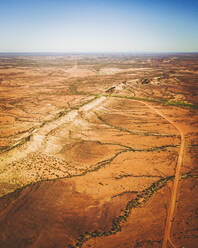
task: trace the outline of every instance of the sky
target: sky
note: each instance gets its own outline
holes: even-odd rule
[[[198,0],[98,0],[0,0],[0,52],[198,52]]]

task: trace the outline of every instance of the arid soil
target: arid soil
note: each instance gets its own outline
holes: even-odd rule
[[[0,248],[54,248],[75,248],[79,247],[88,248],[165,248],[174,247],[196,248],[198,243],[198,185],[197,181],[198,173],[197,163],[198,159],[198,57],[196,54],[148,56],[120,55],[76,55],[54,56],[0,56]]]

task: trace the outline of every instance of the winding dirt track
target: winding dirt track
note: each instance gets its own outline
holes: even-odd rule
[[[156,113],[165,119],[178,130],[179,133],[181,138],[181,142],[179,154],[176,167],[174,183],[173,185],[170,203],[167,217],[166,222],[165,228],[163,241],[162,248],[167,248],[167,243],[169,242],[172,247],[176,248],[176,247],[171,240],[171,236],[170,238],[171,232],[171,228],[173,220],[177,194],[179,181],[181,172],[180,174],[183,159],[184,151],[185,139],[183,131],[178,127],[176,123],[175,123],[164,115],[158,110],[156,109],[152,106],[147,103],[140,101],[138,101],[149,107],[152,111],[156,112]]]

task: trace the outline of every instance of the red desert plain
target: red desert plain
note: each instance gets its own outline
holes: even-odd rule
[[[161,54],[155,55],[107,54],[76,54],[35,56],[31,55],[12,56],[4,54],[0,56],[0,248],[7,248],[131,248],[194,248],[198,247],[198,106],[198,54]]]

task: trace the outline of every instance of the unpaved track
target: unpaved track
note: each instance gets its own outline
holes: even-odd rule
[[[184,153],[185,139],[183,131],[178,126],[177,124],[168,118],[159,111],[152,106],[147,103],[140,101],[138,101],[149,107],[152,111],[157,113],[159,115],[165,119],[178,130],[179,133],[181,138],[181,142],[179,154],[176,167],[175,177],[173,186],[172,191],[170,203],[167,217],[166,222],[165,228],[163,241],[162,248],[167,248],[167,243],[169,242],[172,247],[176,248],[176,247],[171,240],[171,229],[173,220],[177,194],[179,181],[181,176],[181,169],[183,158]]]

